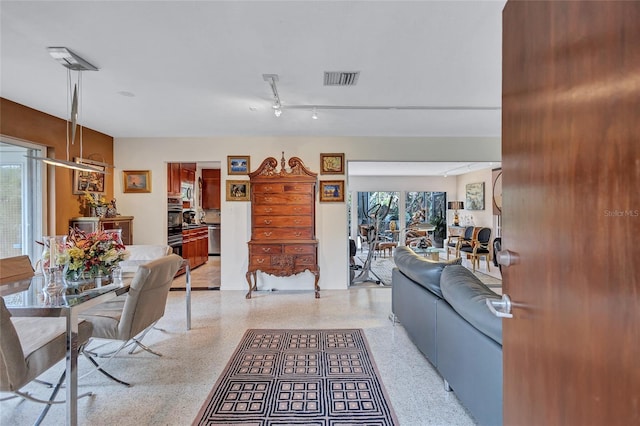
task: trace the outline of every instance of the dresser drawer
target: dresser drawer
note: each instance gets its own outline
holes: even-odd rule
[[[316,250],[316,246],[311,244],[303,245],[293,244],[289,244],[284,246],[284,253],[297,254],[314,254],[315,256]]]
[[[314,255],[299,255],[301,256],[296,256],[295,260],[295,264],[296,266],[301,265],[315,265],[316,263],[316,256]]]
[[[308,227],[312,225],[312,218],[309,216],[291,216],[262,215],[254,217],[254,223],[256,227]]]
[[[250,258],[250,267],[271,267],[271,256],[269,255],[252,255]]]
[[[254,205],[253,208],[254,214],[258,216],[263,215],[310,215],[312,212],[312,207],[309,205],[274,205],[264,204],[262,205]]]
[[[278,244],[251,244],[250,247],[250,256],[259,255],[263,255],[278,254],[282,253],[282,245]]]
[[[314,193],[315,191],[314,184],[304,183],[255,183],[253,186],[254,193]]]
[[[258,240],[283,240],[296,239],[298,240],[303,239],[307,240],[312,239],[313,230],[309,228],[285,228],[255,227],[252,234],[252,238]]]
[[[313,201],[312,194],[293,194],[275,193],[273,194],[255,194],[253,200],[256,205],[280,205],[284,204],[303,205],[310,205]]]

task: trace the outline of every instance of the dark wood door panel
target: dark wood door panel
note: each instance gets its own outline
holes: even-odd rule
[[[503,12],[503,248],[519,253],[520,263],[503,269],[503,291],[512,297],[514,319],[503,320],[504,390],[504,423],[508,425],[640,425],[640,272],[636,236],[640,233],[640,23],[640,2],[509,2]]]

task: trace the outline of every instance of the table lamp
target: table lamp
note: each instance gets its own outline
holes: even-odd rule
[[[459,221],[458,210],[464,209],[464,205],[462,201],[450,201],[452,202],[448,202],[448,209],[450,210],[454,210],[453,226],[459,226]]]

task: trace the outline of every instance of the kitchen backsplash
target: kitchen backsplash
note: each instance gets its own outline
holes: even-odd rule
[[[205,215],[204,219],[206,223],[220,223],[221,221],[221,215],[219,210],[205,210]]]

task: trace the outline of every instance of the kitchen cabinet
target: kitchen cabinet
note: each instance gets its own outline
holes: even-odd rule
[[[206,210],[213,209],[219,210],[221,208],[220,169],[202,169],[202,208]]]
[[[183,182],[192,184],[193,186],[195,183],[196,167],[196,163],[168,163],[167,168],[167,182],[168,194],[177,195],[181,193],[181,185]]]
[[[188,183],[194,186],[195,182],[196,168],[196,163],[181,163],[181,176],[182,182]]]
[[[182,233],[183,237],[182,253],[182,257],[188,261],[191,269],[195,268],[207,262],[208,258],[208,226],[200,226],[190,229],[184,229]]]
[[[182,179],[181,170],[181,163],[168,163],[167,168],[167,186],[169,194],[177,195],[181,193],[181,183]]]
[[[278,161],[271,157],[264,160],[258,170],[249,174],[251,185],[251,239],[248,243],[249,257],[249,264],[246,278],[250,289],[245,298],[251,298],[251,292],[257,289],[257,271],[278,276],[288,276],[309,270],[314,276],[315,297],[319,299],[319,268],[317,260],[318,241],[315,237],[315,201],[317,174],[308,170],[299,158],[293,156],[288,163],[291,171],[284,171],[284,157],[281,161],[283,169],[279,172],[275,171]]]
[[[79,217],[71,218],[69,222],[69,227],[76,228],[86,233],[94,232],[98,230],[121,229],[121,236],[123,244],[128,245],[133,245],[133,221],[134,217],[130,216],[119,216],[111,218],[91,217]]]

